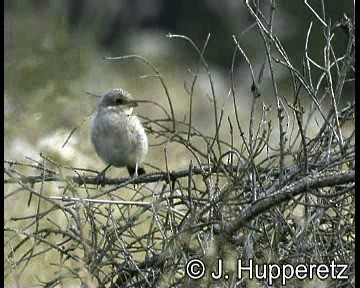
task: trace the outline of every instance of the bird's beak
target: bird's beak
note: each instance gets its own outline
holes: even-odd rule
[[[131,101],[127,101],[125,105],[129,107],[137,107],[138,105],[138,103],[136,101],[132,100]]]

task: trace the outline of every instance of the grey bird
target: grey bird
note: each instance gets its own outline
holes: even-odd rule
[[[133,98],[130,93],[122,89],[113,89],[103,96],[95,109],[91,125],[91,140],[97,154],[107,166],[97,177],[104,177],[106,171],[110,166],[121,167],[127,167],[130,176],[132,177],[146,173],[141,164],[143,162],[148,151],[148,139],[141,123],[137,116],[132,114],[133,110],[138,104]]]

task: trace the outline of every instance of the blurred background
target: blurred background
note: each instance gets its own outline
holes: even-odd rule
[[[102,95],[111,89],[120,87],[129,91],[136,99],[156,101],[170,111],[163,87],[157,77],[149,77],[155,74],[143,62],[132,59],[117,61],[104,60],[104,58],[136,54],[144,57],[157,68],[162,75],[170,94],[177,119],[181,120],[189,118],[189,96],[184,87],[190,87],[200,59],[192,46],[184,40],[165,37],[168,33],[189,36],[201,50],[210,32],[210,37],[204,56],[209,65],[219,107],[224,107],[224,119],[235,117],[231,97],[228,97],[231,86],[230,72],[235,46],[233,39],[235,35],[252,64],[257,76],[265,57],[262,39],[242,0],[219,1],[215,0],[110,0],[106,1],[84,0],[51,1],[37,0],[5,0],[4,5],[4,125],[5,129],[4,152],[6,160],[31,161],[41,161],[40,152],[61,164],[100,171],[105,167],[91,145],[89,134],[90,113],[97,103],[98,98],[89,96],[86,92]],[[314,60],[323,63],[324,28],[302,1],[275,0],[276,8],[274,17],[273,30],[282,43],[294,65],[300,69],[304,50],[306,35],[310,21],[315,21],[309,43],[309,53]],[[214,124],[210,85],[206,71],[202,68],[194,91],[193,123],[203,134],[214,135]],[[249,121],[249,113],[252,101],[251,78],[247,64],[238,52],[234,69],[235,76],[234,81],[240,119],[246,129]],[[348,17],[353,18],[352,1],[326,0],[326,18],[334,22],[342,20],[344,12]],[[192,155],[184,149],[172,149],[172,143],[166,146],[170,170],[187,169]],[[151,138],[147,163],[165,170],[164,145],[157,145],[162,141]],[[293,94],[288,71],[277,65],[276,76],[280,96]],[[260,89],[262,95],[259,101],[275,107],[269,72],[266,67]],[[154,105],[145,103],[136,108],[136,113],[150,119],[162,118],[162,111]],[[19,211],[27,211],[26,199],[19,194],[19,202],[5,203],[5,217],[9,218]],[[333,43],[335,52],[344,51],[346,43],[346,33],[337,33]],[[344,100],[354,95],[354,83],[349,81],[344,87]],[[29,267],[27,272],[30,277],[28,283],[37,283],[37,267]],[[112,176],[127,176],[126,169],[111,169]],[[321,13],[320,1],[309,1],[315,11]],[[220,132],[226,141],[230,138],[227,124]],[[66,146],[62,147],[73,128],[78,128],[72,136]],[[270,8],[265,1],[259,1],[265,10]],[[61,191],[54,183],[54,191]]]
[[[176,116],[182,119],[187,116],[189,96],[183,87],[190,85],[199,61],[198,55],[188,42],[180,39],[168,39],[167,33],[187,35],[201,50],[209,32],[211,36],[205,52],[205,57],[210,66],[219,105],[229,105],[223,101],[230,90],[230,69],[235,46],[232,35],[236,37],[252,63],[257,74],[264,59],[264,51],[262,41],[243,1],[235,0],[222,1],[178,0],[116,0],[103,1],[85,0],[45,1],[33,0],[29,1],[9,0],[4,3],[5,10],[4,27],[5,78],[4,87],[5,119],[5,158],[14,160],[28,157],[39,159],[39,152],[48,153],[63,163],[101,170],[102,166],[90,145],[87,120],[75,133],[67,145],[61,148],[71,130],[79,125],[92,110],[99,99],[85,95],[86,91],[102,95],[112,88],[121,87],[131,92],[136,99],[156,101],[168,108],[166,97],[158,78],[141,76],[153,74],[147,66],[137,60],[108,61],[103,57],[136,54],[144,57],[154,65],[163,76],[174,104]],[[301,64],[306,34],[310,20],[316,21],[310,39],[310,53],[315,60],[321,60],[323,51],[317,47],[324,41],[323,28],[302,1],[291,1],[283,0],[275,2],[274,32],[282,42],[290,58],[297,64]],[[209,120],[213,117],[210,86],[205,70],[201,70],[194,97],[194,125],[206,132],[210,129]],[[251,104],[251,80],[248,68],[242,56],[237,56],[235,63],[235,87],[240,110],[248,111]],[[351,1],[333,1],[326,1],[326,16],[333,21],[340,21],[344,13],[352,17]],[[277,76],[281,95],[285,95],[289,87],[287,74],[284,69],[278,69]],[[135,112],[151,118],[160,111],[150,104],[144,104]],[[164,159],[150,156],[163,151],[163,147],[154,147],[149,156],[154,165],[160,165]],[[187,160],[175,151],[171,156],[177,165],[187,167]],[[346,36],[344,32],[344,38],[334,39],[336,49],[343,52]],[[261,90],[267,91],[269,75],[265,72]],[[313,1],[312,7],[321,13],[320,1]],[[345,94],[350,94],[353,88],[351,84],[345,88]],[[263,101],[274,96],[263,92]],[[242,115],[247,122],[249,117],[246,113]]]

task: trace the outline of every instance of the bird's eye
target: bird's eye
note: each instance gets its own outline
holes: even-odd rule
[[[124,104],[124,100],[121,98],[116,98],[115,103],[119,105],[120,105]]]

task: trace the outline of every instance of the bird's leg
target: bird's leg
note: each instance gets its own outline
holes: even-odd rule
[[[105,172],[113,165],[111,164],[110,164],[106,166],[105,169],[104,168],[101,172],[100,171],[96,177],[96,179],[97,187],[100,183],[103,187],[102,181],[103,182],[105,178]]]
[[[137,178],[138,176],[138,169],[139,167],[138,162],[136,162],[134,176],[133,174],[133,178]]]
[[[136,163],[135,167],[129,166],[127,166],[127,168],[130,178],[133,179],[137,178],[139,176],[146,174],[146,172],[143,166],[138,163]],[[134,188],[136,188],[135,186],[134,184]]]
[[[136,163],[135,167],[127,166],[127,168],[129,175],[131,179],[134,179],[138,177],[139,167],[138,163]],[[135,190],[137,190],[138,186],[137,184],[133,184]]]
[[[127,166],[127,168],[130,178],[135,178],[142,175],[146,173],[145,169],[137,163],[136,163],[135,167],[129,166]]]
[[[133,179],[138,177],[138,162],[136,162],[134,176],[133,174]],[[137,190],[138,188],[138,184],[134,184],[134,189]]]

